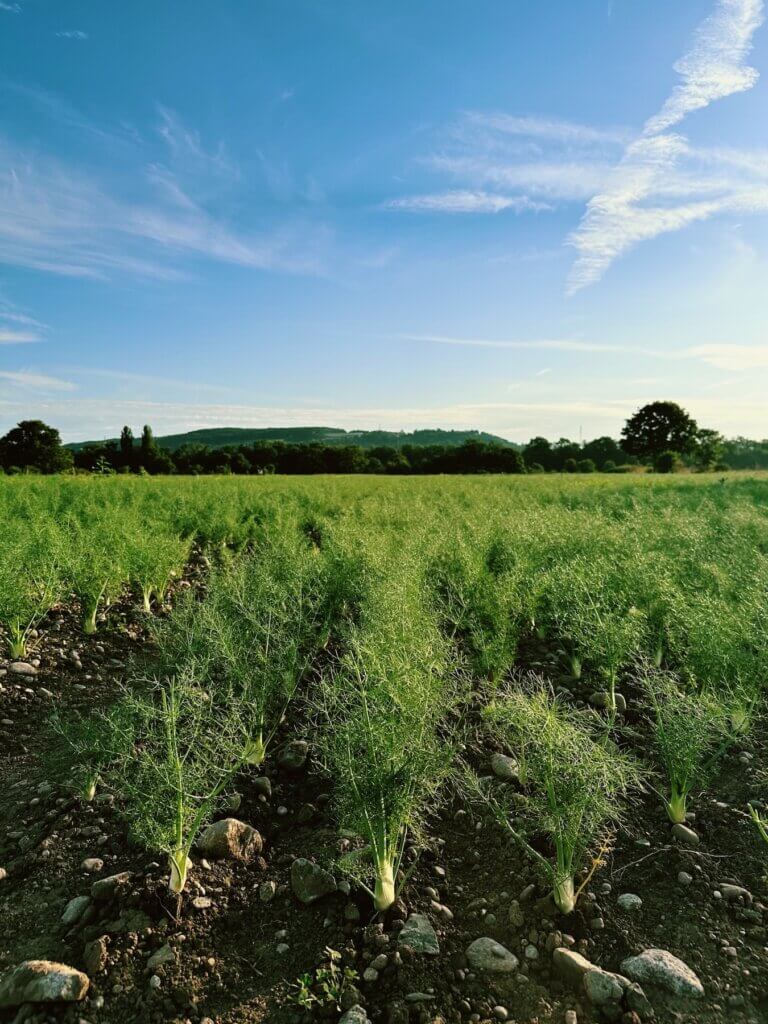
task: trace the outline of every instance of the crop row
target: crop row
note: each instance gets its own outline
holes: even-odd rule
[[[288,709],[312,727],[319,761],[333,779],[336,820],[351,849],[340,861],[383,911],[394,902],[438,791],[449,779],[492,810],[513,841],[524,845],[547,879],[560,910],[570,912],[596,858],[637,793],[657,788],[672,822],[684,822],[692,797],[705,786],[727,749],[750,731],[761,710],[767,673],[768,520],[759,501],[759,486],[584,489],[445,480],[381,486],[276,484],[229,487],[225,481],[168,481],[165,487],[109,481],[6,492],[5,544],[18,544],[19,560],[3,580],[3,622],[12,645],[31,635],[53,596],[79,598],[88,630],[120,588],[133,582],[147,604],[180,571],[193,541],[206,545],[212,561],[203,595],[187,590],[168,614],[148,617],[156,656],[137,666],[111,709],[84,718],[56,717],[48,771],[71,776],[85,798],[101,784],[115,792],[135,840],[168,857],[171,891],[183,892],[193,843],[240,773],[260,770]],[[517,786],[492,786],[471,769],[477,739],[515,758]],[[751,809],[760,834],[767,835],[759,809]],[[35,595],[20,605],[18,592]]]

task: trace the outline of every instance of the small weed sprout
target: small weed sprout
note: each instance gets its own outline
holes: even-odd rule
[[[306,1010],[310,1010],[316,1005],[335,1008],[339,1012],[342,1007],[342,999],[347,989],[359,979],[358,971],[349,966],[341,966],[341,953],[327,946],[324,951],[328,963],[317,968],[314,973],[305,973],[290,987],[295,990],[290,994],[289,999],[292,1003]]]
[[[604,737],[595,739],[596,715],[564,705],[543,682],[534,679],[529,687],[506,691],[484,711],[490,728],[510,751],[524,750],[526,787],[523,801],[507,806],[490,794],[485,794],[500,822],[533,857],[549,882],[556,905],[565,915],[573,911],[578,895],[575,880],[577,873],[590,862],[590,851],[606,847],[606,837],[622,818],[624,799],[641,784],[642,772],[635,760],[619,751]],[[533,839],[545,839],[552,847],[552,858],[543,855],[533,844]],[[593,869],[601,857],[591,859]]]
[[[686,816],[688,800],[693,791],[704,787],[719,756],[728,744],[728,708],[713,694],[688,692],[668,673],[644,670],[642,679],[652,718],[652,733],[657,756],[666,776],[669,794],[663,798],[669,819],[674,823],[684,823]]]

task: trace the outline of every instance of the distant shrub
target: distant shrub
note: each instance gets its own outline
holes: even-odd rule
[[[596,465],[592,459],[587,458],[580,460],[577,464],[577,469],[579,473],[594,473],[596,470]]]
[[[617,471],[617,467],[615,461],[611,459],[607,459],[603,464],[602,468],[602,472],[608,473],[612,473]]]
[[[654,461],[654,470],[658,473],[671,473],[678,472],[682,467],[682,462],[678,453],[671,451],[666,451],[659,454]]]
[[[578,470],[578,466],[576,460],[573,458],[569,458],[564,461],[563,468],[564,472],[569,473],[576,473]]]

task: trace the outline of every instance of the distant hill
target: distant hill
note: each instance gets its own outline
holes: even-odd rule
[[[470,440],[498,443],[506,447],[521,447],[498,436],[475,430],[459,431],[434,429],[409,432],[375,431],[346,431],[339,428],[320,427],[250,428],[223,427],[219,428],[208,428],[154,438],[158,446],[174,451],[186,444],[206,445],[211,448],[220,448],[230,446],[250,445],[262,441],[282,441],[299,444],[317,443],[336,446],[357,445],[363,448],[437,445],[458,446]],[[70,443],[65,446],[75,451],[81,450],[90,444],[103,444],[102,440]]]

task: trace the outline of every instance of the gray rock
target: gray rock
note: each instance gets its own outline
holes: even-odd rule
[[[92,857],[84,859],[81,865],[81,869],[90,873],[98,873],[103,869],[104,863],[101,858]]]
[[[270,880],[260,884],[258,890],[259,898],[262,903],[269,903],[274,897],[278,886],[274,880]]]
[[[278,764],[281,768],[287,771],[299,771],[304,768],[308,757],[309,746],[306,740],[294,740],[285,744],[280,751],[277,758]]]
[[[617,1006],[621,1000],[624,992],[624,986],[618,976],[598,967],[593,967],[584,974],[583,981],[583,989],[592,1004],[600,1007],[612,1004]]]
[[[271,780],[266,776],[260,776],[253,780],[252,785],[253,790],[260,796],[265,796],[268,800],[272,794],[272,787]]]
[[[638,895],[631,893],[623,893],[618,896],[617,901],[619,908],[627,912],[638,912],[642,906],[643,901]]]
[[[648,949],[638,955],[625,959],[621,966],[623,972],[631,979],[640,983],[654,984],[676,995],[700,999],[704,994],[704,988],[698,976],[682,961],[666,950]]]
[[[323,897],[336,891],[337,885],[335,878],[328,872],[318,865],[303,858],[297,858],[291,866],[291,887],[296,897],[304,904],[310,904]]]
[[[524,923],[524,917],[520,908],[519,902],[517,900],[513,900],[510,905],[508,913],[508,922],[510,927],[514,929],[518,929],[522,927]]]
[[[589,970],[593,969],[593,964],[582,955],[566,947],[557,947],[553,953],[553,966],[557,973],[574,987],[580,987],[583,978]]]
[[[466,957],[472,969],[476,971],[492,974],[507,974],[515,972],[518,967],[518,959],[510,951],[490,937],[479,937],[466,949]]]
[[[216,822],[206,828],[198,841],[198,847],[202,853],[212,858],[229,859],[244,861],[261,852],[263,845],[261,834],[250,826],[234,818],[227,818]]]
[[[29,960],[23,962],[9,972],[0,982],[0,1007],[14,1007],[27,1003],[50,1002],[74,1002],[82,1000],[88,991],[90,982],[85,974],[64,964],[43,960]]]
[[[33,676],[37,674],[37,668],[30,664],[25,662],[14,662],[10,664],[10,671],[16,674],[26,676]]]
[[[90,897],[82,895],[75,897],[68,902],[61,917],[62,923],[67,926],[74,925],[82,916],[90,903]]]
[[[150,956],[146,965],[150,971],[154,971],[159,967],[167,964],[176,963],[178,954],[176,950],[166,943]]]
[[[105,968],[107,961],[107,948],[106,937],[100,937],[86,944],[83,956],[83,963],[89,975],[94,975],[101,972]]]
[[[129,891],[132,874],[130,871],[124,871],[96,881],[91,885],[91,895],[94,900],[98,902],[106,902],[124,895]]]
[[[678,883],[684,886],[688,886],[692,884],[693,880],[693,876],[689,873],[684,871],[679,871],[677,878]]]
[[[0,867],[0,881],[2,881],[7,878],[7,869]]]
[[[736,884],[726,883],[720,883],[718,887],[724,899],[729,900],[736,900],[740,898],[744,899],[746,904],[751,904],[753,900],[752,894],[745,888]]]
[[[346,1011],[339,1019],[339,1024],[369,1024],[369,1020],[365,1009],[361,1005],[357,1004]]]
[[[513,758],[500,753],[495,753],[491,756],[490,763],[491,769],[496,777],[504,781],[516,781],[519,776],[519,767],[517,761]]]
[[[418,913],[413,913],[408,918],[399,934],[398,941],[398,947],[417,953],[436,955],[440,953],[438,938],[429,920],[425,915]]]
[[[696,847],[700,844],[700,838],[694,830],[681,823],[675,823],[672,827],[672,834],[675,839],[683,845],[691,848]]]

